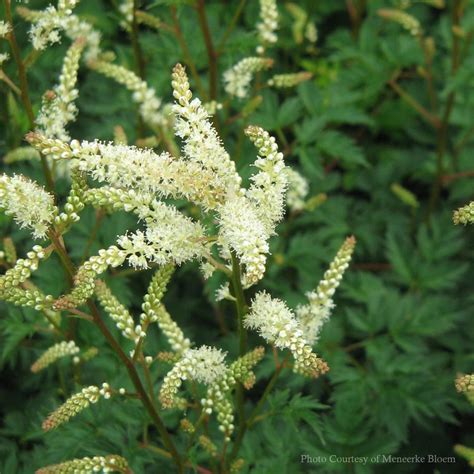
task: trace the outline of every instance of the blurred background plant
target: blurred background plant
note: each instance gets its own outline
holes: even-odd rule
[[[73,11],[101,34],[101,50],[114,52],[114,64],[136,72],[165,102],[171,102],[170,71],[178,61],[186,64],[195,93],[215,111],[214,122],[242,176],[250,176],[254,150],[242,131],[250,124],[258,124],[277,137],[286,162],[308,179],[309,193],[286,217],[272,241],[266,277],[259,286],[295,306],[304,302],[304,293],[314,288],[345,236],[354,233],[358,242],[353,264],[344,281],[331,319],[324,327],[317,347],[332,371],[316,381],[296,377],[284,370],[243,441],[239,456],[245,460],[239,472],[265,473],[322,472],[421,472],[466,473],[469,452],[454,445],[474,446],[470,400],[456,393],[454,381],[458,373],[472,373],[474,332],[471,313],[474,252],[470,240],[471,229],[452,226],[452,210],[472,200],[474,133],[473,55],[474,5],[473,0],[370,0],[277,2],[279,21],[276,41],[255,31],[261,5],[257,1],[165,0],[152,2],[83,1]],[[89,409],[59,431],[43,434],[40,420],[81,386],[107,381],[115,387],[125,385],[125,374],[97,331],[79,321],[76,332],[79,345],[90,349],[80,380],[76,369],[63,359],[51,370],[31,375],[30,367],[50,344],[37,333],[36,312],[2,303],[0,358],[1,384],[0,472],[24,473],[65,459],[119,452],[136,472],[158,472],[170,464],[146,446],[158,436],[137,402],[122,410],[116,400]],[[28,4],[13,2],[14,31],[26,69],[32,110],[25,109],[14,57],[0,64],[1,119],[0,153],[6,173],[24,174],[46,184],[37,155],[25,146],[24,137],[41,107],[44,93],[55,88],[70,39],[37,52],[29,41],[28,10],[44,9],[49,2],[31,0]],[[118,82],[91,56],[79,68],[77,118],[68,128],[71,138],[114,140],[176,151],[163,123],[151,120],[139,104],[152,99],[140,83]],[[222,348],[232,347],[229,329],[235,326],[231,303],[215,301],[214,294],[223,282],[216,276],[204,282],[195,264],[179,267],[164,301],[181,328],[199,345],[213,340]],[[125,213],[108,214],[88,208],[65,241],[77,262],[110,245],[134,221]],[[456,463],[364,465],[329,462],[317,465],[300,464],[301,454],[316,456],[436,455],[442,457],[456,456]],[[107,276],[107,284],[131,311],[137,314],[151,274],[119,269]],[[30,235],[1,214],[5,268],[33,246]],[[35,277],[46,293],[63,294],[67,285],[56,256],[42,264]],[[256,372],[258,382],[249,396],[258,400],[274,370],[273,356],[268,353]],[[205,441],[190,454],[195,463],[212,457],[212,447]],[[57,195],[65,197],[69,184],[62,170],[53,170]],[[148,341],[155,353],[163,347],[163,336],[156,330]],[[0,40],[0,52],[14,54],[6,40]],[[258,60],[236,68],[240,60],[253,56]],[[176,413],[163,414],[167,423],[176,422]],[[300,78],[292,81],[280,76],[298,72]],[[158,365],[153,376],[164,376],[164,369]],[[242,67],[247,75],[242,90]]]

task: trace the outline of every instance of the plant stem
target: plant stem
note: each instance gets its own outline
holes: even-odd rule
[[[241,281],[240,262],[234,251],[231,251],[232,267],[232,287],[234,295],[238,320],[239,346],[239,352],[241,357],[245,354],[247,345],[247,335],[243,323],[244,317],[248,309],[246,304]],[[236,444],[237,450],[232,451],[231,458],[236,454],[241,443],[247,424],[245,416],[244,397],[244,392],[242,384],[238,383],[236,391],[237,395],[237,407],[239,415],[239,426]]]
[[[32,131],[35,127],[35,119],[29,95],[28,85],[25,68],[20,53],[13,27],[13,21],[11,11],[11,4],[10,0],[4,0],[6,21],[11,25],[11,30],[7,37],[10,44],[13,56],[17,66],[18,75],[20,84],[21,97]],[[54,192],[54,182],[45,156],[41,155],[41,162],[45,178],[48,191]]]
[[[217,77],[218,73],[217,69],[218,65],[218,54],[214,47],[205,10],[205,0],[197,0],[197,10],[200,27],[203,35],[207,51],[210,71],[209,72],[209,96],[210,100],[216,100],[217,96]]]
[[[152,400],[148,396],[134,365],[130,358],[126,355],[103,321],[97,308],[93,301],[88,300],[87,305],[93,318],[94,323],[96,324],[111,347],[125,366],[131,380],[144,406],[153,420],[163,440],[163,442],[169,451],[177,467],[179,473],[183,473],[183,465],[179,454],[165,426],[153,404]],[[72,281],[75,271],[74,265],[66,251],[59,241],[58,237],[52,232],[50,235],[64,267],[68,273]]]
[[[247,430],[254,422],[259,412],[263,406],[273,388],[276,383],[279,376],[282,370],[286,365],[289,356],[286,356],[282,363],[277,366],[275,371],[272,377],[265,388],[263,394],[244,425],[239,427],[239,431],[230,456],[228,461],[231,462],[237,455],[243,440],[245,434]]]
[[[396,81],[396,79],[391,79],[388,83],[393,90],[408,104],[419,113],[424,120],[431,125],[436,129],[441,129],[441,124],[439,118],[430,113],[430,112],[408,93],[403,89],[399,85]]]

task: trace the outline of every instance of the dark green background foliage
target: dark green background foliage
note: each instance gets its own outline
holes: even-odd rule
[[[434,96],[430,99],[426,78],[427,68],[420,42],[399,26],[379,17],[376,10],[400,5],[396,0],[350,1],[298,1],[318,27],[319,37],[315,50],[308,50],[308,43],[296,44],[292,31],[293,19],[280,1],[281,26],[278,45],[268,53],[275,59],[274,73],[312,71],[315,78],[291,90],[262,90],[262,104],[250,115],[222,128],[225,145],[245,177],[256,154],[241,132],[244,125],[255,122],[277,136],[289,164],[302,172],[310,182],[312,196],[326,192],[328,199],[318,207],[290,217],[278,227],[265,280],[259,285],[295,307],[316,284],[346,235],[355,234],[358,242],[353,262],[336,297],[337,307],[316,348],[329,363],[330,373],[313,382],[284,370],[262,413],[262,418],[247,434],[240,454],[246,461],[243,472],[261,473],[330,472],[377,473],[468,473],[467,463],[458,457],[455,464],[301,464],[300,455],[323,456],[426,455],[453,456],[453,444],[474,445],[472,410],[463,396],[456,393],[453,382],[457,372],[471,372],[474,366],[472,309],[473,265],[472,230],[452,226],[451,210],[472,199],[474,135],[473,88],[474,54],[469,48],[474,27],[474,2],[468,0],[460,23],[466,37],[453,38],[451,10],[462,2],[448,1],[445,9],[437,9],[417,1],[408,11],[420,20],[425,36],[432,36],[435,46],[432,68]],[[1,304],[0,465],[1,473],[28,473],[41,466],[74,457],[104,453],[122,454],[136,473],[170,472],[170,463],[141,447],[143,427],[149,419],[138,401],[104,400],[51,434],[42,434],[41,422],[48,412],[81,386],[109,381],[113,386],[130,386],[125,372],[96,329],[86,321],[78,321],[79,347],[98,347],[99,355],[83,366],[81,380],[73,380],[70,362],[62,363],[39,374],[31,374],[28,367],[53,341],[36,330],[38,313]],[[234,308],[228,303],[216,305],[211,296],[220,281],[203,282],[196,265],[184,265],[174,276],[164,303],[192,341],[224,347],[233,358],[237,352],[235,336],[223,334],[217,321],[221,316],[227,328],[235,328]],[[70,128],[73,138],[112,139],[115,125],[123,125],[131,142],[136,138],[136,114],[128,90],[84,67],[79,74],[79,118]],[[139,29],[148,82],[166,100],[171,100],[170,71],[176,62],[185,60],[173,34]],[[83,1],[76,10],[103,33],[103,48],[115,51],[118,64],[135,67],[129,36],[120,27],[116,1]],[[192,2],[141,2],[143,8],[171,24],[170,5],[176,4],[180,25],[206,88],[208,79],[208,58]],[[219,74],[240,59],[255,54],[258,1],[249,1],[219,60]],[[20,103],[2,82],[0,155],[21,144],[29,124]],[[31,95],[37,112],[43,92],[55,86],[68,40],[45,50],[29,73]],[[129,273],[119,269],[105,278],[117,296],[137,315],[152,272]],[[80,262],[96,219],[93,211],[88,208],[65,242],[76,262]],[[239,1],[205,1],[213,40],[218,43]],[[45,292],[58,295],[67,289],[61,267],[53,255],[32,278]],[[116,236],[134,221],[126,214],[105,217],[88,254],[113,243]],[[449,100],[453,103],[446,126],[446,149],[437,168],[442,130],[429,123],[395,90],[398,85],[441,121]],[[33,245],[29,236],[2,214],[0,218],[1,233],[12,236],[20,256]],[[248,394],[248,407],[258,399],[274,369],[271,350],[257,370],[257,385]],[[6,173],[23,173],[42,182],[39,164],[25,163],[4,167]],[[28,50],[27,23],[16,17],[15,30],[25,54]],[[147,341],[150,354],[167,347],[156,328]],[[396,182],[417,196],[412,205],[391,190]],[[231,109],[220,112],[219,123],[239,112],[246,102],[234,100]],[[453,49],[460,48],[461,65],[452,73]],[[154,364],[157,387],[167,366]],[[178,413],[163,414],[169,426],[176,426]],[[206,454],[196,448],[193,460],[206,464]],[[359,16],[351,17],[346,6],[362,7]],[[44,7],[48,2],[30,1],[30,8]],[[65,195],[69,183],[59,180],[58,187]],[[253,334],[249,343],[254,346],[263,342]],[[157,433],[151,427],[149,437],[158,444]],[[178,445],[184,443],[185,435],[177,431]],[[11,61],[5,70],[16,79]],[[216,425],[210,423],[210,433],[217,435]],[[436,198],[436,181],[443,183]],[[219,99],[225,96],[220,82]]]

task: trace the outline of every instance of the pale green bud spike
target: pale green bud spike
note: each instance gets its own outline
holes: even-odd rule
[[[77,473],[108,472],[117,472],[125,474],[131,473],[128,467],[128,463],[123,457],[116,455],[109,455],[105,456],[100,456],[88,457],[66,461],[62,463],[45,467],[37,470],[35,474],[73,474]]]
[[[329,268],[325,273],[323,278],[318,285],[315,291],[307,293],[309,304],[297,306],[296,313],[298,321],[309,344],[314,345],[324,324],[329,318],[334,307],[333,296],[336,290],[339,285],[352,257],[356,242],[353,236],[347,238],[337,253]]]
[[[40,371],[44,369],[58,360],[58,359],[77,354],[81,350],[76,345],[74,341],[63,341],[56,344],[49,348],[31,367],[31,371],[35,373]]]
[[[96,283],[95,291],[101,305],[114,321],[117,327],[122,333],[123,336],[136,342],[140,337],[145,335],[144,333],[135,331],[137,328],[141,329],[140,326],[136,326],[131,315],[124,305],[122,305],[103,281],[99,280]]]
[[[55,219],[55,223],[57,227],[58,232],[63,233],[74,223],[80,220],[79,213],[85,208],[86,194],[88,188],[85,174],[75,170],[71,172],[71,189],[63,210]]]
[[[90,386],[83,389],[79,392],[73,395],[62,405],[50,414],[43,422],[42,427],[44,431],[49,431],[56,428],[81,412],[92,404],[96,404],[102,395],[106,399],[111,397],[112,392],[109,385],[107,383],[103,383],[101,389],[97,386]]]
[[[26,259],[18,259],[13,267],[7,270],[4,275],[0,276],[0,295],[5,291],[24,283],[31,275],[33,271],[37,270],[40,260],[47,258],[50,254],[52,250],[46,250],[36,244],[31,251],[27,253]]]
[[[3,244],[5,256],[6,261],[11,264],[15,263],[17,259],[17,255],[15,246],[13,240],[9,237],[5,237],[3,240]]]

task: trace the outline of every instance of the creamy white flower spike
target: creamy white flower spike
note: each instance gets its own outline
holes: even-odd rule
[[[15,220],[22,228],[26,227],[33,231],[33,236],[39,238],[44,238],[49,226],[53,220],[58,211],[54,203],[54,197],[37,184],[22,176],[14,176],[0,175],[0,209],[3,209],[7,215],[13,216]]]
[[[133,93],[132,98],[139,106],[140,114],[145,122],[152,126],[156,126],[163,125],[166,121],[161,110],[161,99],[158,98],[154,89],[150,88],[146,82],[139,77],[133,72],[122,66],[112,64],[105,61],[90,61],[88,64],[90,68],[116,81],[124,86]]]
[[[241,196],[228,200],[219,210],[219,243],[224,246],[230,247],[237,255],[242,263],[245,267],[245,273],[243,276],[243,285],[247,287],[259,281],[263,276],[265,271],[266,255],[269,251],[268,238],[268,234],[266,229],[259,217],[255,208],[247,198]]]
[[[309,185],[307,180],[297,171],[290,167],[286,167],[285,170],[288,182],[288,187],[286,199],[289,210],[297,212],[302,211],[305,207],[305,198],[307,197],[309,190]]]
[[[298,306],[296,310],[297,318],[310,345],[314,345],[324,324],[329,318],[332,310],[335,306],[332,298],[336,290],[339,285],[345,271],[349,265],[356,242],[353,236],[347,238],[337,253],[329,268],[325,273],[323,278],[319,284],[315,291],[307,293],[309,304]]]
[[[264,49],[265,45],[277,43],[277,39],[276,31],[278,28],[278,12],[276,0],[260,0],[260,20],[257,24],[257,29],[261,45],[259,51]]]
[[[249,57],[243,59],[229,69],[224,72],[223,77],[225,91],[232,96],[242,99],[248,96],[250,84],[256,72],[268,69],[273,65],[273,60],[269,58],[255,57]]]
[[[234,163],[223,146],[219,137],[210,120],[209,114],[202,105],[200,100],[196,98],[192,100],[192,94],[190,90],[189,83],[185,70],[178,64],[174,67],[172,77],[173,95],[177,102],[172,109],[177,117],[175,127],[175,134],[184,140],[183,153],[190,163],[199,163],[204,170],[212,171],[221,182],[221,186],[229,196],[241,194],[240,188],[241,180]]]
[[[207,346],[202,346],[197,349],[189,349],[184,352],[183,356],[168,373],[165,378],[159,394],[160,402],[164,408],[171,408],[175,403],[177,393],[181,385],[183,380],[192,380],[206,385],[210,385],[223,376],[226,371],[226,366],[224,361],[226,354],[219,349],[214,348]]]
[[[249,126],[244,132],[250,139],[258,150],[259,155],[253,165],[258,168],[259,172],[251,177],[252,184],[246,193],[247,198],[252,202],[256,209],[260,220],[264,225],[268,235],[274,234],[275,226],[282,218],[284,213],[284,204],[287,185],[287,177],[286,168],[283,159],[283,154],[279,152],[276,140],[260,127],[254,126]]]
[[[245,327],[257,330],[262,337],[279,348],[290,350],[295,360],[294,371],[310,377],[316,377],[328,370],[327,364],[313,353],[303,331],[294,314],[282,300],[272,298],[268,293],[260,292],[256,294],[251,306],[250,312],[245,316],[244,323]]]

